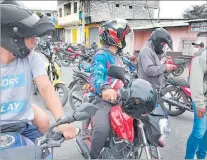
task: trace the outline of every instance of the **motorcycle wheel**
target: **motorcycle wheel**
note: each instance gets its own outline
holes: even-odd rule
[[[81,85],[75,85],[69,92],[69,96],[68,94],[69,99],[69,103],[72,109],[75,110],[77,106],[78,108],[82,103],[83,96],[81,92],[81,90],[83,86]],[[76,93],[75,95],[75,92],[79,92],[79,94]],[[78,104],[75,103],[79,102],[78,103]]]
[[[55,90],[57,93],[58,89],[61,89],[63,94],[63,98],[62,96],[61,98],[60,95],[57,95],[60,97],[61,101],[63,107],[64,107],[68,100],[68,91],[65,85],[60,83],[57,83],[55,86]]]
[[[182,75],[182,74],[184,71],[184,66],[179,66],[176,70],[172,72],[172,74],[174,77],[178,77],[178,76]]]
[[[71,63],[71,61],[67,59],[62,59],[61,62],[64,67],[68,67]]]
[[[171,94],[173,93],[171,92],[175,92],[175,95],[176,93],[179,97],[179,99],[175,98],[179,101],[181,97],[183,101],[183,103],[188,103],[188,99],[184,92],[180,90],[176,91],[176,88],[173,86],[168,86],[166,87],[162,90],[162,96],[164,96],[168,93],[170,93],[170,95],[175,96]],[[169,114],[167,115],[174,116],[178,116],[182,114],[187,110],[179,108],[177,106],[173,106],[170,104],[168,104],[168,106],[169,108],[166,107],[166,103],[165,105],[163,101],[161,103],[160,101],[160,106]],[[173,108],[171,107],[176,107],[176,110],[174,111],[170,110]]]
[[[56,92],[60,98],[62,106],[63,107],[64,107],[68,100],[68,91],[65,85],[60,83],[57,83],[54,87]],[[59,89],[61,89],[61,93],[63,93],[63,96],[60,96],[60,93],[57,93]],[[48,108],[45,106],[47,106],[43,98],[42,97],[42,101],[45,107]]]

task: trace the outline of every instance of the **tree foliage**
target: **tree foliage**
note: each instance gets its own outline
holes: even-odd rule
[[[36,13],[40,18],[42,14],[41,13],[41,12],[36,12]]]
[[[207,7],[204,3],[203,5],[193,5],[192,8],[188,8],[184,11],[183,16],[183,18],[190,19],[206,19],[207,17]]]

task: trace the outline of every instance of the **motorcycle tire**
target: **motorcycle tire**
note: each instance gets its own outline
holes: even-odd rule
[[[165,106],[163,102],[160,102],[160,105],[164,111],[165,110],[168,114],[168,115],[173,116],[178,116],[182,114],[187,110],[180,108],[179,107],[176,111],[172,111]],[[173,86],[169,86],[165,87],[162,91],[162,96],[166,95],[168,92],[176,91],[176,88]],[[180,90],[177,91],[177,92],[179,95],[180,96],[183,98],[183,103],[188,103],[188,99],[184,92]],[[169,106],[170,108],[170,103]]]
[[[62,107],[64,107],[66,104],[68,100],[68,91],[65,85],[60,83],[57,83],[54,87],[56,91],[56,88],[61,88],[64,94],[64,96],[61,100]],[[42,98],[42,102],[47,109],[48,109],[46,103],[42,97],[41,100]]]
[[[185,69],[183,65],[181,66],[179,66],[176,70],[172,72],[172,75],[175,77],[177,77],[183,74],[184,70]]]
[[[61,88],[63,92],[64,96],[61,101],[62,106],[64,107],[68,100],[68,91],[65,85],[60,83],[57,83],[55,86],[55,90],[57,88]]]
[[[73,95],[73,93],[77,91],[80,91],[81,90],[83,86],[81,85],[75,85],[69,92],[68,96],[69,102],[70,105],[73,110],[77,109],[76,108],[75,104],[73,102],[73,98],[74,100]],[[84,97],[81,97],[81,98],[77,100],[81,103],[82,103],[82,98]]]

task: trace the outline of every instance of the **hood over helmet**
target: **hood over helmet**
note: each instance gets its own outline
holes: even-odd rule
[[[162,45],[162,42],[166,43],[172,51],[173,49],[173,43],[170,35],[168,31],[163,28],[158,28],[154,30],[151,35],[149,39],[149,41],[151,40],[153,44],[156,54],[161,54],[163,53],[163,49],[164,45]]]

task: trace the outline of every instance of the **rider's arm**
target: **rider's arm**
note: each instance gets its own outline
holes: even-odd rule
[[[30,66],[33,77],[34,80],[36,84],[41,95],[45,101],[48,108],[52,113],[56,120],[62,116],[63,116],[64,111],[63,113],[62,105],[58,97],[55,92],[54,87],[50,81],[47,74],[45,67],[45,65],[42,59],[38,53],[35,52],[34,51],[30,57]]]
[[[153,57],[153,55],[149,49],[146,49],[142,51],[143,52],[139,54],[140,61],[138,61],[142,63],[141,64],[146,75],[149,76],[153,77],[154,76],[158,76],[162,74],[166,71],[166,66],[165,64],[161,65],[156,65],[155,62],[152,61],[156,58]]]
[[[207,53],[207,49],[204,54],[203,52],[201,56],[199,56],[195,57],[192,62],[190,77],[190,87],[192,94],[192,98],[195,103],[195,106],[198,108],[205,108],[205,98],[204,93],[206,90],[207,89],[203,87],[206,86],[206,85],[204,81],[204,74],[207,70]]]
[[[98,54],[96,55],[95,55],[92,63],[91,70],[90,80],[90,84],[94,89],[96,94],[98,94],[103,90],[109,88],[111,88],[110,84],[108,83],[106,79],[104,79],[105,74],[107,74],[107,60],[105,55],[103,54]]]

